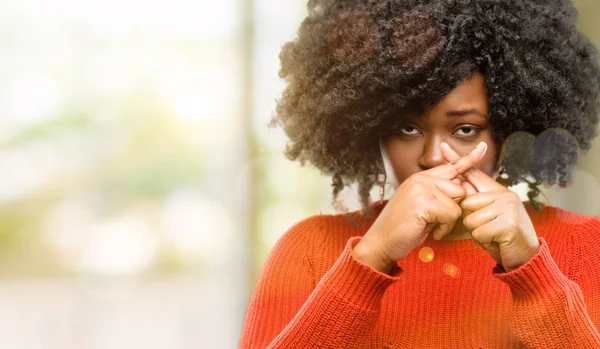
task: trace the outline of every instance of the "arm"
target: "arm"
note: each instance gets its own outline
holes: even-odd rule
[[[493,275],[510,286],[513,300],[513,308],[511,326],[514,334],[529,348],[600,348],[600,335],[598,328],[600,313],[600,245],[597,241],[600,237],[600,220],[595,218],[581,225],[575,233],[575,244],[573,253],[574,276],[572,281],[560,271],[549,252],[547,242],[540,237],[540,251],[528,263],[509,273],[504,273],[500,266],[495,266]],[[588,234],[583,241],[582,234]]]
[[[250,349],[275,348],[340,348],[354,347],[360,343],[366,343],[378,318],[381,300],[387,287],[397,280],[402,270],[398,268],[393,276],[383,274],[360,262],[353,255],[352,248],[362,237],[354,237],[349,239],[343,251],[335,263],[320,280],[316,280],[311,264],[318,261],[318,250],[321,246],[313,242],[323,236],[322,218],[316,216],[295,225],[277,242],[267,260],[259,278],[250,301],[238,348]]]

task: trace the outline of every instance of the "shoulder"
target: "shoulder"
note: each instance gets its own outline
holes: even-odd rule
[[[352,212],[336,214],[316,214],[303,219],[295,223],[278,239],[273,248],[272,253],[294,253],[297,257],[301,255],[310,259],[336,257],[342,252],[349,239],[356,236],[363,236],[376,218],[378,210],[370,217],[365,216],[362,211],[352,211]]]
[[[600,218],[590,215],[580,213],[555,206],[542,204],[542,210],[538,211],[533,208],[530,203],[524,203],[536,230],[537,235],[544,238],[548,245],[550,251],[557,264],[566,275],[571,275],[581,268],[579,266],[583,259],[599,257],[600,251]]]
[[[310,216],[294,223],[292,225],[282,236],[280,240],[284,239],[293,240],[303,239],[307,238],[324,230],[326,223],[325,215],[319,214]]]
[[[577,213],[561,209],[557,209],[558,215],[563,217],[568,216],[570,217],[570,222],[574,236],[575,241],[581,248],[587,255],[593,254],[600,257],[600,217],[590,215]]]
[[[313,245],[317,248],[333,243],[337,240],[343,243],[353,236],[362,236],[374,221],[374,217],[371,219],[366,218],[361,211],[352,211],[352,212],[337,214],[317,214],[303,219],[293,224],[281,237],[278,242],[293,243],[302,243],[304,246],[309,245]]]
[[[570,228],[568,232],[571,237],[572,243],[568,250],[568,254],[573,264],[573,268],[574,278],[579,279],[583,277],[593,276],[596,279],[600,268],[600,218],[595,216],[578,213],[559,208],[555,208],[558,217],[564,220],[568,220]]]
[[[545,210],[539,214],[546,218],[542,220],[542,236],[555,245],[564,247],[571,255],[580,253],[585,254],[589,250],[593,250],[596,254],[600,253],[600,218],[595,216],[576,212],[559,207],[547,205],[543,205]]]
[[[308,217],[294,223],[279,237],[272,249],[271,253],[290,251],[296,255],[304,255],[311,253],[307,250],[312,250],[311,246],[318,245],[322,235],[326,229],[326,220],[324,216],[319,214]]]
[[[594,231],[598,232],[600,228],[600,218],[589,214],[580,213],[555,206],[548,205],[544,205],[542,216],[545,216],[545,224],[557,231],[563,234],[569,232],[577,233],[583,231]]]
[[[598,229],[597,225],[600,220],[600,218],[593,216],[572,211],[559,207],[540,203],[541,210],[536,210],[530,202],[526,201],[524,205],[534,225],[542,231],[538,232],[551,237],[555,234],[559,234],[559,236],[564,238],[566,235],[570,235],[582,229]]]

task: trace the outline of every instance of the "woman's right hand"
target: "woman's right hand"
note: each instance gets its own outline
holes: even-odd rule
[[[482,158],[487,148],[486,144],[482,142],[468,154],[464,156],[454,164],[446,164],[413,174],[402,183],[388,202],[361,241],[354,246],[353,251],[356,258],[382,272],[388,273],[398,261],[404,258],[414,249],[423,243],[432,230],[440,230],[444,233],[449,232],[453,229],[455,222],[463,215],[459,204],[466,195],[465,187],[461,186],[459,176],[467,171]]]

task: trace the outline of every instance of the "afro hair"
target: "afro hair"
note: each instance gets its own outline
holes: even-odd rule
[[[377,140],[389,136],[405,108],[430,108],[464,80],[477,72],[483,73],[490,110],[489,119],[494,139],[501,150],[501,173],[508,175],[510,184],[526,183],[566,186],[571,180],[578,161],[580,150],[587,151],[597,134],[600,76],[597,49],[576,27],[577,12],[569,0],[311,0],[307,3],[308,14],[301,24],[295,39],[283,45],[280,55],[281,67],[278,75],[287,82],[269,126],[281,126],[289,139],[284,154],[289,160],[310,163],[333,180],[333,203],[339,205],[338,194],[348,185],[358,183],[358,193],[363,210],[370,212],[370,192],[384,169]],[[526,180],[533,177],[536,183]]]

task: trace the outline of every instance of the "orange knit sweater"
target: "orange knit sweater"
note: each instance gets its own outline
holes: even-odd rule
[[[539,212],[526,202],[526,207],[538,234],[541,250],[529,262],[508,274],[482,249],[469,240],[451,241],[436,241],[430,238],[400,262],[391,276],[377,271],[354,258],[352,248],[368,230],[374,219],[360,227],[350,223],[347,217],[358,217],[359,211],[343,215],[315,215],[295,224],[278,241],[272,250],[262,271],[250,301],[238,348],[496,348],[600,348],[600,219],[545,205]],[[378,214],[387,201],[382,204],[374,204]]]

